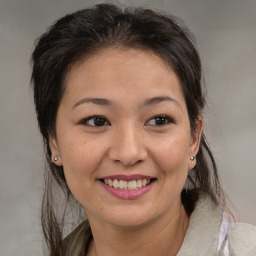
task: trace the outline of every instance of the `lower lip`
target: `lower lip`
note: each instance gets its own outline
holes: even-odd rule
[[[123,199],[130,200],[137,199],[141,197],[148,192],[149,192],[152,187],[154,183],[154,181],[147,185],[147,186],[133,190],[119,189],[109,186],[104,183],[100,181],[99,181],[102,186],[111,194],[118,198]]]

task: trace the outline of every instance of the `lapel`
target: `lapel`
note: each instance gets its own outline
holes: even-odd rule
[[[177,255],[178,256],[202,256],[209,255],[213,256],[217,254],[218,245],[219,239],[219,233],[222,217],[223,210],[213,202],[209,197],[205,196],[201,196],[198,201],[195,209],[191,215],[189,225],[182,245]]]

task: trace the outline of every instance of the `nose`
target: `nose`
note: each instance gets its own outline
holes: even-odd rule
[[[144,142],[143,135],[139,128],[135,125],[129,124],[130,125],[125,125],[116,129],[113,135],[109,152],[109,158],[113,161],[121,164],[127,167],[129,166],[133,166],[146,160],[148,156],[146,146]]]

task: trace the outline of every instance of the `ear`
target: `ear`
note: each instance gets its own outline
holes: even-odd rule
[[[203,128],[203,117],[200,115],[198,115],[198,119],[196,121],[196,128],[194,132],[191,135],[190,149],[189,160],[188,169],[190,170],[194,168],[196,164],[196,155],[197,155],[199,148],[202,134]],[[191,158],[195,157],[194,159]]]
[[[50,136],[49,140],[49,144],[51,152],[51,159],[54,164],[58,166],[62,166],[62,162],[61,155],[59,149],[59,148],[56,137],[54,136]]]

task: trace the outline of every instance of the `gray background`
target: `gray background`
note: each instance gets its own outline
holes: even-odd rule
[[[256,65],[256,0],[246,0],[242,1],[234,0],[213,1],[209,0],[174,0],[160,1],[133,0],[120,2],[125,4],[156,8],[167,11],[183,19],[196,36],[204,67],[206,83],[208,89],[209,107],[205,110],[206,120],[206,130],[218,163],[222,183],[231,200],[238,211],[242,221],[256,224],[256,199],[256,166],[255,162],[256,154],[256,110],[254,101],[256,96],[256,77],[255,73]],[[29,60],[35,39],[56,19],[65,14],[98,2],[96,1],[62,0],[0,0],[0,175],[0,256],[11,256],[15,255],[26,256],[42,255],[42,237],[39,223],[40,205],[42,191],[44,163],[40,137],[37,128],[33,106],[32,93],[29,88],[30,72]]]

